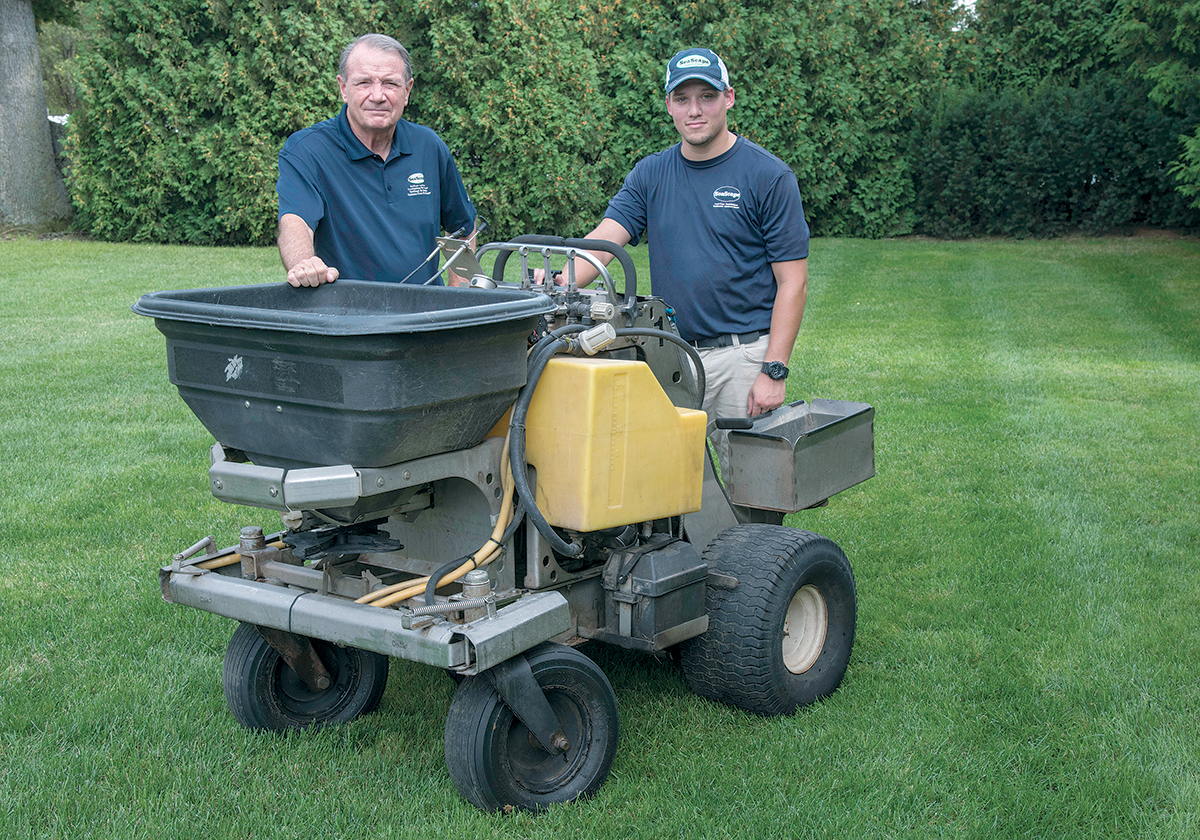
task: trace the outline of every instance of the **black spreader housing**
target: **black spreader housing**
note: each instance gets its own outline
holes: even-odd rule
[[[359,467],[382,467],[430,455],[467,448],[480,443],[514,401],[526,378],[526,341],[539,316],[556,308],[548,296],[512,289],[482,290],[342,280],[316,288],[295,289],[286,283],[147,293],[131,309],[151,318],[166,338],[169,376],[185,402],[219,443],[244,451],[253,463],[278,467],[349,464]]]

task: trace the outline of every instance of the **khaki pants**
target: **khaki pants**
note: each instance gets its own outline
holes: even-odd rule
[[[746,417],[749,392],[764,363],[769,341],[769,335],[762,335],[753,343],[697,350],[704,364],[706,376],[706,385],[703,408],[708,413],[708,423],[719,417]],[[717,452],[722,475],[728,475],[728,431],[715,430],[709,438]]]

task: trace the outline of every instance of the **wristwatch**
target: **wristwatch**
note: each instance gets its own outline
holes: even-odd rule
[[[770,378],[775,381],[786,379],[790,370],[781,362],[776,361],[764,362],[761,370]]]

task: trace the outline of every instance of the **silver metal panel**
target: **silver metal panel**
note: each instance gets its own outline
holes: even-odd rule
[[[450,477],[461,477],[476,484],[489,499],[494,513],[498,512],[502,502],[500,488],[500,466],[504,443],[504,437],[492,437],[473,447],[426,457],[388,467],[359,469],[363,495],[379,494]]]
[[[213,446],[211,457],[212,461],[209,471],[210,487],[214,496],[221,501],[284,511],[286,507],[283,497],[285,471],[281,469],[228,461],[224,457],[219,443]]]
[[[707,632],[709,624],[709,618],[706,614],[655,635],[653,642],[653,650],[660,651],[686,640]]]
[[[295,510],[337,508],[354,504],[363,495],[358,472],[350,464],[289,470],[284,478],[283,489],[284,500],[288,508]]]
[[[493,516],[500,511],[502,500],[500,466],[504,438],[487,438],[475,447],[431,456],[385,468],[358,468],[349,464],[287,470],[227,460],[223,446],[218,443],[211,447],[210,486],[215,497],[226,502],[282,511],[293,510],[331,510],[351,507],[366,499],[447,478],[457,477],[473,483],[488,501]]]
[[[756,419],[751,430],[730,430],[730,474],[727,484],[732,502],[737,505],[786,512],[808,508],[875,475],[873,427],[874,410],[869,404],[818,399],[810,403],[796,402]]]
[[[358,604],[344,600],[214,573],[200,575],[171,574],[168,582],[173,602],[234,619],[439,667],[450,668],[464,664],[467,656],[467,644],[458,637],[459,626],[445,622],[437,622],[421,629],[407,630],[402,627],[402,616],[398,611]]]
[[[514,603],[498,611],[495,616],[457,627],[458,632],[467,638],[474,649],[474,667],[463,673],[476,673],[487,669],[542,642],[546,641],[571,629],[570,609],[566,598],[558,592],[553,591],[526,595]]]
[[[702,554],[710,542],[724,530],[737,524],[737,520],[723,489],[716,476],[711,457],[705,455],[701,511],[683,515],[683,528],[688,540],[698,552]]]
[[[367,582],[359,575],[346,575],[328,572],[306,566],[280,562],[266,561],[259,564],[259,570],[262,577],[274,583],[293,586],[334,595],[353,600],[366,595],[369,590]]]
[[[200,575],[170,574],[166,581],[173,603],[190,606],[233,619],[444,668],[457,668],[464,673],[475,674],[571,629],[570,606],[559,592],[534,593],[523,597],[489,617],[461,626],[441,619],[411,630],[402,626],[403,615],[399,611],[358,604],[347,600],[243,579],[213,572]],[[473,654],[469,668],[461,667],[468,665],[469,648]]]

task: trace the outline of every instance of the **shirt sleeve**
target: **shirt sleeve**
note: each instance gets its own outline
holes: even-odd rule
[[[470,200],[458,169],[447,146],[442,167],[441,186],[441,221],[442,229],[447,232],[463,230],[468,234],[474,229],[477,213],[476,209]]]
[[[640,237],[647,227],[647,204],[644,180],[645,166],[640,161],[625,178],[621,188],[609,203],[605,213],[605,218],[611,219],[622,225],[630,235],[630,246],[639,245]]]
[[[761,222],[767,259],[771,263],[802,259],[807,258],[809,250],[809,230],[805,217],[797,177],[790,169],[786,169],[769,186],[763,206]]]
[[[311,230],[315,230],[318,224],[325,214],[325,201],[318,183],[311,177],[303,163],[295,160],[289,152],[289,147],[286,143],[279,156],[278,167],[277,192],[279,199],[279,217],[288,214],[294,214],[303,219]]]

